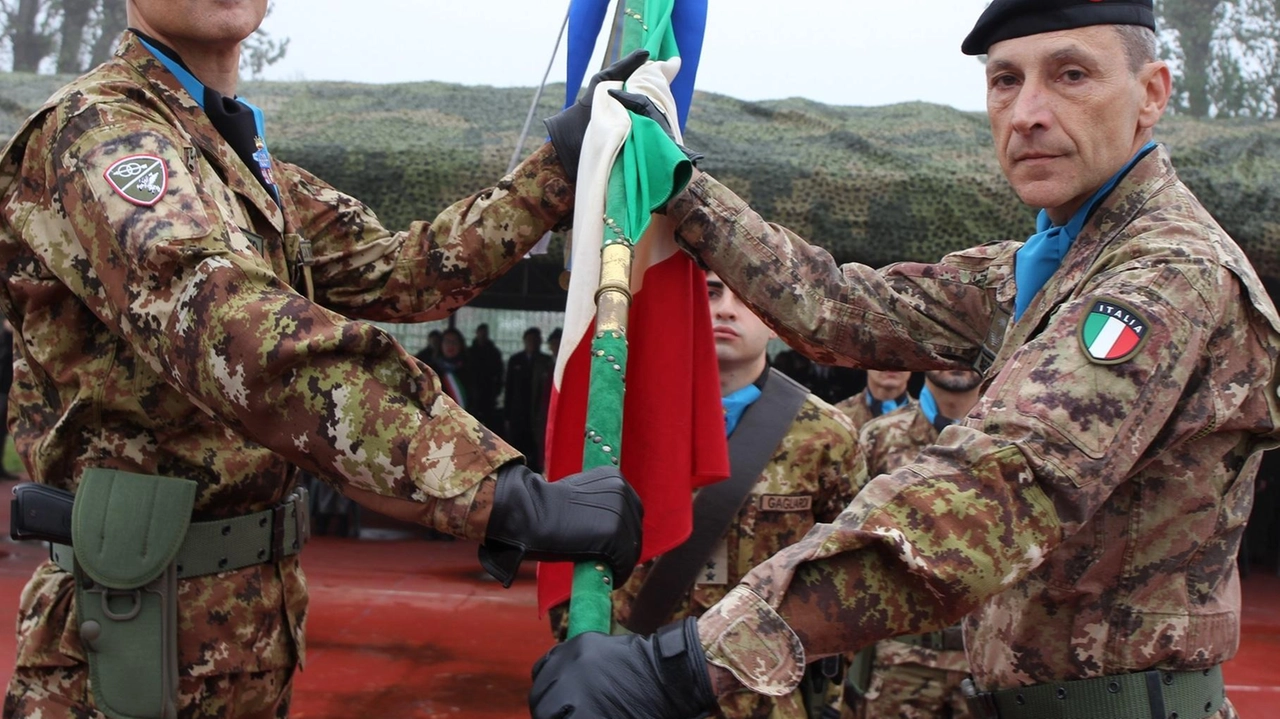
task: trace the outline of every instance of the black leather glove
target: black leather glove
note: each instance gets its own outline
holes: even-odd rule
[[[486,570],[506,587],[510,587],[523,558],[545,561],[582,561],[603,560],[610,565],[619,587],[629,577],[640,556],[643,511],[638,497],[615,467],[597,468],[550,483],[523,465],[513,463],[503,466],[498,472],[494,501],[483,544],[479,547],[479,561]]]
[[[576,180],[583,139],[591,117],[591,105],[595,88],[600,81],[624,81],[648,60],[649,55],[647,50],[636,50],[607,67],[592,77],[586,91],[575,104],[544,121],[549,137],[570,180]]]
[[[675,141],[675,137],[668,119],[649,97],[642,94],[625,92],[616,89],[607,91],[609,95],[614,98],[628,110],[636,114],[652,119],[660,125],[669,138]],[[705,157],[702,153],[688,148],[681,144],[677,143],[678,147],[694,165]]]
[[[529,702],[532,719],[691,719],[702,716],[716,706],[704,653],[698,640],[696,619],[687,619],[661,628],[652,636],[585,633],[554,647],[535,664]]]

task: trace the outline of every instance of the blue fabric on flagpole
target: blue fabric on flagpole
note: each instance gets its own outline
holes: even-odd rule
[[[678,108],[678,124],[683,132],[686,126],[704,38],[709,0],[677,0],[673,5],[670,19],[681,59],[681,70],[670,86]],[[565,97],[563,108],[567,108],[575,102],[586,77],[589,64],[604,24],[611,0],[572,0],[569,11]]]
[[[572,0],[569,11],[565,97],[564,108],[568,108],[575,103],[580,90],[611,0]]]
[[[683,133],[686,126],[690,106],[706,27],[708,0],[675,0],[671,15],[672,26],[681,59],[681,69],[670,87],[678,108],[678,124]]]

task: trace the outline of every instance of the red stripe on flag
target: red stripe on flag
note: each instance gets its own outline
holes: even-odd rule
[[[1112,346],[1105,359],[1115,359],[1123,356],[1135,348],[1141,338],[1140,335],[1130,328],[1126,326]]]
[[[628,326],[628,354],[622,448],[622,473],[641,497],[645,511],[642,562],[675,547],[690,536],[692,490],[728,476],[729,468],[715,352],[704,274],[687,255],[677,252],[647,269],[642,286],[633,299]],[[589,335],[575,347],[567,362],[561,386],[553,394],[547,441],[549,478],[558,478],[581,470],[590,358]],[[565,563],[541,563],[538,572],[539,613],[568,599],[572,580],[572,565]]]

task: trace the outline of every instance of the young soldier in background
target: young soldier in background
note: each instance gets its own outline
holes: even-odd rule
[[[867,479],[856,432],[844,415],[789,377],[769,367],[765,350],[774,333],[711,272],[707,286],[727,433],[730,440],[731,478],[699,490],[694,503],[694,536],[678,548],[637,568],[633,577],[613,594],[614,616],[623,627],[645,634],[675,619],[699,617],[731,590],[752,568],[798,540],[818,522],[832,522]],[[809,719],[808,701],[826,704],[832,697],[823,684],[840,684],[840,662],[828,661],[810,666],[810,687],[774,697],[743,690],[721,697],[713,715],[728,719]],[[697,542],[702,531],[709,531],[708,542]]]
[[[730,452],[731,478],[699,490],[695,496],[692,536],[683,545],[640,566],[630,580],[612,594],[616,622],[629,631],[647,633],[672,620],[699,616],[724,597],[753,567],[805,535],[816,523],[832,521],[844,508],[867,477],[855,430],[841,413],[768,364],[767,346],[774,333],[710,272],[707,285]],[[712,716],[728,719],[809,719],[808,703],[836,704],[840,687],[840,661],[813,664],[806,686],[776,698],[742,690],[721,697]],[[553,627],[565,628],[563,605],[553,610]]]
[[[867,383],[864,390],[836,404],[836,408],[842,411],[850,418],[856,430],[860,430],[869,420],[911,405],[913,401],[908,391],[908,384],[911,375],[909,371],[889,370],[866,370]]]
[[[968,718],[969,714],[960,683],[968,676],[969,667],[964,651],[961,625],[957,624],[941,630],[886,640],[861,651],[872,655],[861,660],[873,659],[868,684],[863,676],[850,675],[845,687],[846,719],[929,719],[935,717]],[[935,442],[946,427],[961,421],[975,405],[980,395],[981,375],[971,370],[934,370],[926,372],[919,400],[907,409],[872,419],[861,429],[860,440],[870,476],[887,474],[913,461],[920,452]],[[859,669],[865,665],[856,660],[853,665]]]

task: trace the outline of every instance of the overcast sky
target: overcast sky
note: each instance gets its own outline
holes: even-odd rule
[[[803,97],[830,104],[872,106],[919,100],[973,110],[985,109],[982,66],[973,58],[960,54],[959,45],[986,4],[984,0],[709,0],[707,31],[695,88],[749,100]],[[278,0],[263,27],[274,36],[291,38],[286,58],[264,72],[266,80],[343,80],[376,83],[435,81],[534,88],[543,76],[568,6],[568,0]],[[548,82],[564,82],[565,45],[561,44]]]

